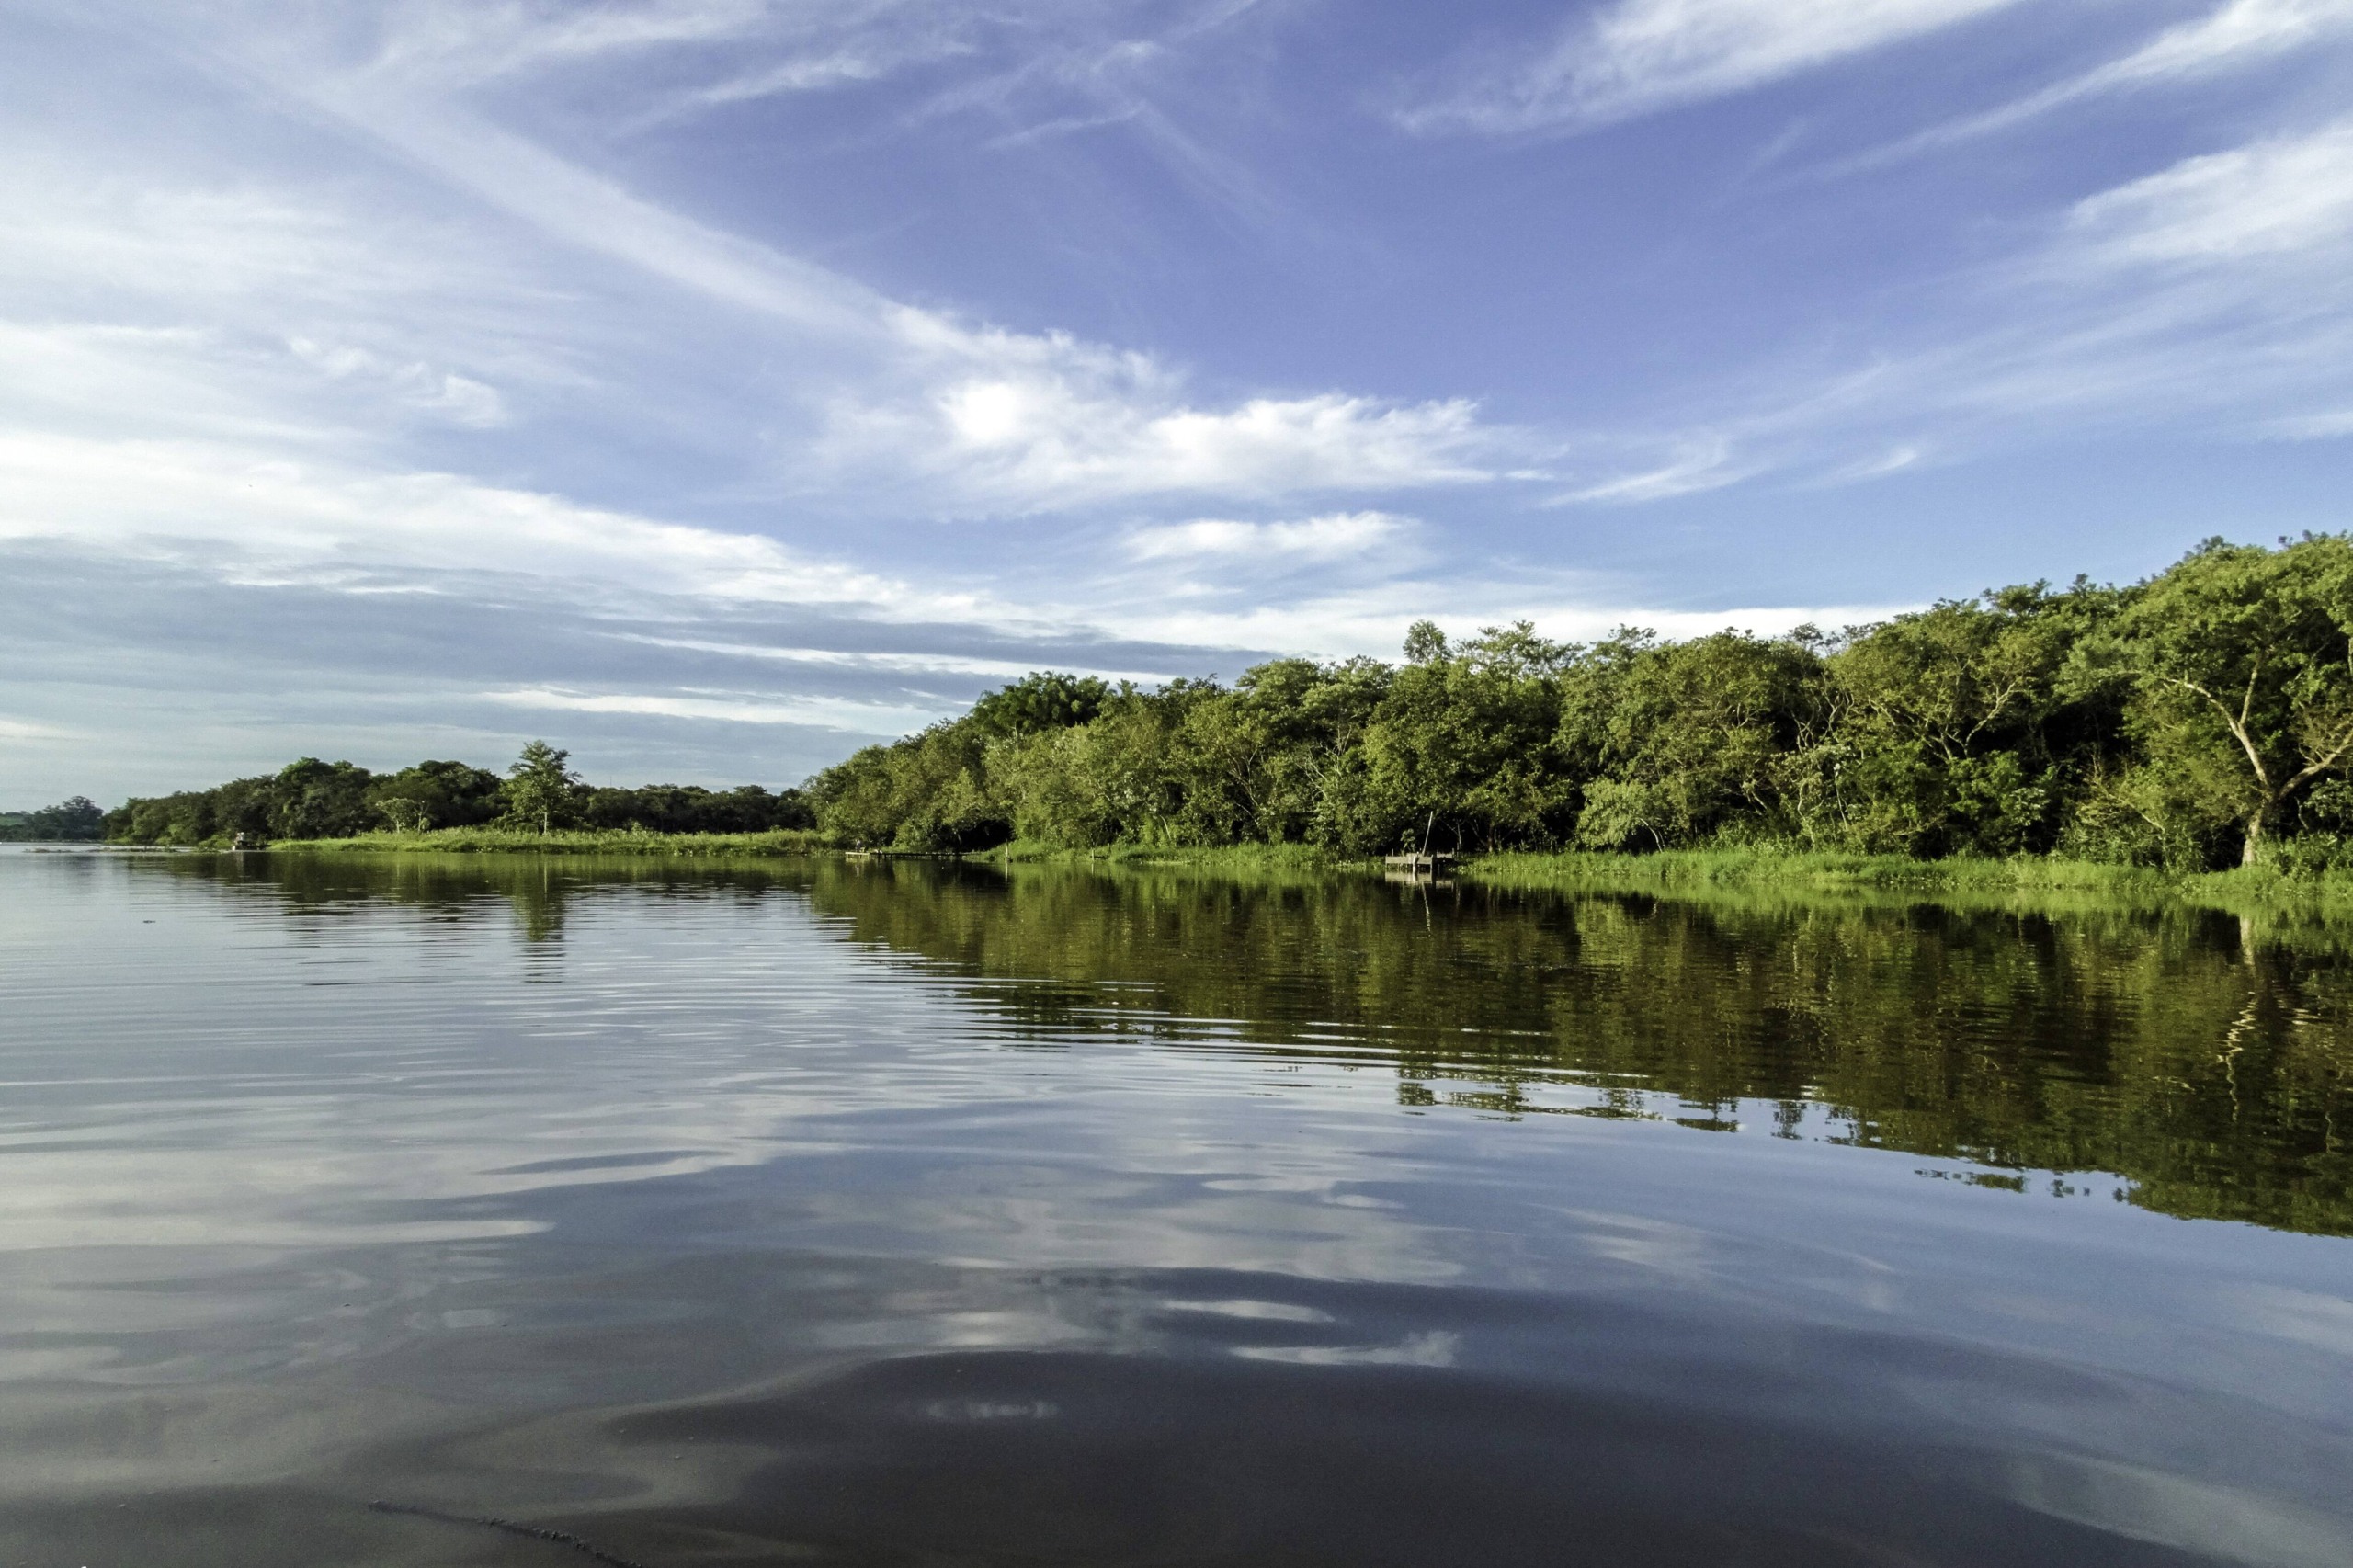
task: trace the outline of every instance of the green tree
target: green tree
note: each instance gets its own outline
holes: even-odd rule
[[[523,748],[517,761],[510,767],[504,792],[511,817],[526,825],[535,825],[542,836],[571,818],[574,792],[580,780],[568,767],[568,752],[551,747],[542,740],[533,740]]]
[[[1645,631],[1624,630],[1586,653],[1566,678],[1558,741],[1572,770],[1585,780],[1575,835],[1588,848],[1663,847],[1731,832],[1786,837],[1799,825],[1785,761],[1821,729],[1825,703],[1820,657],[1807,642],[1727,631],[1681,643],[1662,642]]]
[[[1340,840],[1358,851],[1395,848],[1408,841],[1461,847],[1550,842],[1564,824],[1572,795],[1555,751],[1560,674],[1579,650],[1539,638],[1530,623],[1488,628],[1458,648],[1447,645],[1427,623],[1416,623],[1408,643],[1421,657],[1395,673],[1362,740],[1362,767],[1350,775],[1340,808]]]
[[[2353,542],[2341,536],[2309,536],[2274,551],[2211,539],[2135,596],[2120,619],[2120,637],[2105,657],[2130,669],[2137,684],[2136,731],[2150,767],[2167,776],[2171,796],[2236,821],[2242,863],[2254,863],[2283,813],[2314,785],[2343,774],[2353,745]]]
[[[2068,789],[2115,740],[2114,704],[2072,687],[2065,677],[2075,649],[2112,618],[2114,595],[2082,583],[2055,595],[2043,584],[2003,589],[1969,600],[1950,600],[1852,632],[1828,660],[1832,710],[1816,759],[1824,768],[1821,833],[1866,849],[1925,855],[1968,852],[2003,854],[2049,847],[2059,828]]]
[[[1390,687],[1392,671],[1376,660],[1359,658],[1328,665],[1305,659],[1280,659],[1246,670],[1229,692],[1197,686],[1171,738],[1172,768],[1183,796],[1182,830],[1188,841],[1211,843],[1331,841],[1336,809],[1345,792],[1341,780]]]
[[[368,799],[374,774],[347,761],[327,763],[306,756],[284,767],[263,792],[267,802],[268,830],[272,836],[288,839],[322,839],[351,836],[374,825],[376,814]],[[250,831],[240,826],[229,831]]]
[[[0,813],[0,841],[67,842],[97,840],[103,836],[106,813],[86,797],[75,796],[59,803],[30,812]]]
[[[1038,671],[977,699],[967,717],[987,736],[1014,736],[1086,723],[1100,714],[1113,689],[1099,678]]]
[[[501,809],[502,781],[496,774],[455,761],[428,760],[376,779],[368,791],[371,807],[398,832],[421,831],[427,828],[477,825],[495,819]]]

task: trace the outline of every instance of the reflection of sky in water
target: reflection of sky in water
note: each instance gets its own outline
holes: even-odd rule
[[[1409,1096],[1374,1040],[1311,1059],[1252,1050],[1247,1022],[1224,1021],[1235,1048],[1168,1050],[1135,1027],[1135,996],[1105,1032],[1068,1024],[1059,1051],[975,987],[1016,988],[862,940],[797,891],[619,887],[576,892],[551,919],[489,892],[412,904],[354,899],[295,908],[267,883],[229,884],[110,858],[0,856],[0,1484],[33,1522],[0,1544],[37,1548],[98,1500],[238,1483],[371,1495],[389,1475],[437,1507],[494,1491],[506,1509],[620,1509],[612,1524],[751,1497],[785,1452],[887,1454],[875,1467],[981,1464],[935,1431],[1067,1431],[1126,1377],[1135,1402],[1250,1403],[1310,1375],[1371,1399],[1414,1377],[1706,1415],[1701,1429],[1812,1422],[1842,1441],[1930,1440],[1955,1454],[1949,1481],[2050,1520],[2256,1562],[2322,1562],[2351,1543],[2335,1494],[2353,1445],[2353,1256],[2343,1240],[2176,1220],[2118,1202],[2115,1178],[2023,1173],[2027,1193],[1976,1185],[1958,1162],[1843,1145],[1821,1108],[1715,1107],[1729,1138],[1655,1120],[1488,1113]],[[856,1431],[820,1437],[812,1381],[876,1403]],[[1099,1384],[1069,1370],[1106,1351],[1134,1367]],[[638,1446],[630,1421],[711,1430]],[[1574,1109],[1603,1090],[1539,1088]]]

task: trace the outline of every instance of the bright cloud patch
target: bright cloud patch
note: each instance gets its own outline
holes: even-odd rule
[[[1408,525],[1404,519],[1377,511],[1331,515],[1297,521],[1265,523],[1208,519],[1140,529],[1130,537],[1129,549],[1142,560],[1260,560],[1327,562],[1358,556],[1393,541]]]
[[[370,472],[198,442],[102,441],[59,435],[0,434],[0,539],[57,540],[102,548],[152,550],[208,543],[224,550],[223,564],[290,570],[381,568],[498,573],[777,602],[888,604],[905,591],[890,580],[805,558],[765,537],[677,525],[437,473]]]
[[[2096,259],[2123,263],[2196,263],[2285,256],[2338,247],[2353,237],[2353,121],[2344,121],[2306,136],[2280,139],[2188,160],[2155,175],[2087,199],[2074,210],[2073,225]]]
[[[1325,490],[1383,490],[1479,481],[1494,476],[1480,460],[1495,438],[1478,425],[1473,405],[1461,399],[1400,406],[1336,393],[1293,399],[1258,398],[1224,411],[1153,404],[1150,389],[1106,387],[1097,376],[1033,374],[971,379],[946,391],[938,405],[948,439],[946,459],[968,484],[1005,503],[1042,506],[1145,494],[1195,493],[1258,497]]]
[[[78,733],[36,722],[0,718],[0,739],[25,742],[77,738]]]
[[[482,693],[485,699],[509,706],[551,710],[646,716],[756,724],[784,724],[819,727],[857,734],[887,733],[921,728],[961,706],[945,699],[930,706],[872,703],[834,699],[635,693],[583,693],[543,687]]]
[[[1574,28],[1535,62],[1492,72],[1447,99],[1412,110],[1403,118],[1414,130],[1510,132],[1593,126],[1746,89],[1855,54],[1885,46],[2015,4],[2017,0],[1620,0]]]

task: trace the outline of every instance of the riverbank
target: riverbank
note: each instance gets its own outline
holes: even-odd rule
[[[1509,852],[1464,858],[1449,878],[1495,889],[1704,894],[1711,892],[1870,892],[1921,896],[2060,896],[2150,903],[2189,903],[2211,907],[2353,905],[2353,873],[2288,872],[2266,866],[2191,873],[2043,858],[1913,859],[1905,858],[1745,846],[1636,854],[1583,852]],[[961,856],[912,856],[856,848],[822,831],[780,830],[754,834],[673,834],[564,830],[547,834],[484,827],[280,842],[268,846],[275,854],[381,855],[509,853],[676,858],[702,859],[829,857],[954,859],[977,864],[1174,869],[1243,876],[1377,873],[1381,862],[1305,845],[1165,846],[1123,844],[1077,849],[1024,839]]]
[[[1466,860],[1461,877],[1496,887],[1670,892],[1768,887],[1825,891],[1870,890],[1916,893],[2051,893],[2234,903],[2245,901],[2353,902],[2353,875],[2290,872],[2262,866],[2209,872],[2174,872],[2154,869],[2035,857],[1929,859],[1758,846],[1666,851],[1643,855],[1592,853],[1505,853]]]

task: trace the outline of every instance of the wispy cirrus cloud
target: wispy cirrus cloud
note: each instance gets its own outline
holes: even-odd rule
[[[1834,165],[1834,173],[1877,166],[2016,127],[2063,107],[2109,95],[2195,81],[2259,65],[2353,34],[2353,0],[2228,0],[2206,15],[2168,28],[2120,56],[1995,108],[1935,126],[1877,151]]]
[[[2018,4],[2018,0],[1619,0],[1589,17],[1581,17],[1533,59],[1482,62],[1453,88],[1403,109],[1397,119],[1416,131],[1505,134],[1583,130],[1746,90],[1861,53],[1887,47]]]
[[[86,738],[86,733],[53,725],[0,717],[0,739],[15,742],[49,742]]]
[[[1651,503],[1754,480],[1813,486],[1861,483],[1972,450],[2015,443],[2055,417],[2078,429],[2190,419],[2254,437],[2325,441],[2353,433],[2344,411],[2353,394],[2353,119],[2343,119],[2186,158],[2078,200],[2049,220],[2039,245],[1996,272],[1957,280],[1951,315],[1971,312],[1981,325],[1840,371],[1813,365],[1711,392],[1708,416],[1620,438],[1627,454],[1595,481],[1556,498],[1556,503]]]
[[[480,693],[482,699],[509,707],[551,711],[711,721],[733,724],[806,726],[861,735],[912,732],[960,710],[964,704],[951,697],[936,697],[928,702],[868,701],[820,697],[780,698],[765,694],[698,691],[595,692],[547,687],[528,687]]]
[[[2342,257],[2353,244],[2353,119],[2303,133],[2279,137],[2191,159],[2078,203],[2071,215],[2069,256],[2102,267],[2253,263],[2272,258]]]
[[[971,596],[928,596],[888,576],[813,557],[761,535],[677,524],[444,473],[381,471],[211,441],[117,440],[20,432],[0,434],[0,540],[45,540],[84,548],[179,557],[205,554],[234,575],[361,575],[373,572],[483,573],[729,599],[862,605],[884,611],[972,613]]]
[[[47,309],[40,331],[89,335],[138,321],[150,337],[111,339],[115,382],[207,378],[248,401],[256,417],[316,428],[327,404],[358,417],[369,397],[402,418],[479,429],[516,423],[534,395],[571,396],[598,374],[586,361],[670,355],[682,312],[738,346],[754,341],[793,371],[767,381],[774,406],[740,420],[747,445],[799,441],[790,483],[850,485],[878,477],[897,504],[954,513],[1049,510],[1108,499],[1188,494],[1256,498],[1484,482],[1512,436],[1484,427],[1467,399],[1399,400],[1337,387],[1204,399],[1162,358],[1053,331],[1011,332],[940,307],[900,301],[841,272],[688,215],[499,122],[478,103],[485,85],[562,65],[755,40],[765,47],[835,39],[795,7],[715,3],[600,6],[565,12],[423,4],[397,8],[357,47],[332,29],[217,28],[188,43],[199,62],[228,57],[305,116],[322,117],[426,179],[392,210],[363,209],[341,190],[248,175],[233,185],[178,177],[145,185],[54,148],[0,220],[28,242],[0,266],[26,301],[72,295],[77,313],[94,311],[89,278],[106,280],[96,313],[77,322]],[[978,24],[970,7],[911,5],[867,6],[849,18],[903,44]],[[224,401],[158,395],[153,410],[168,424]],[[506,223],[470,222],[447,199],[485,202]],[[578,258],[619,264],[600,276]],[[676,417],[650,399],[646,418]],[[117,428],[141,412],[116,407]]]

